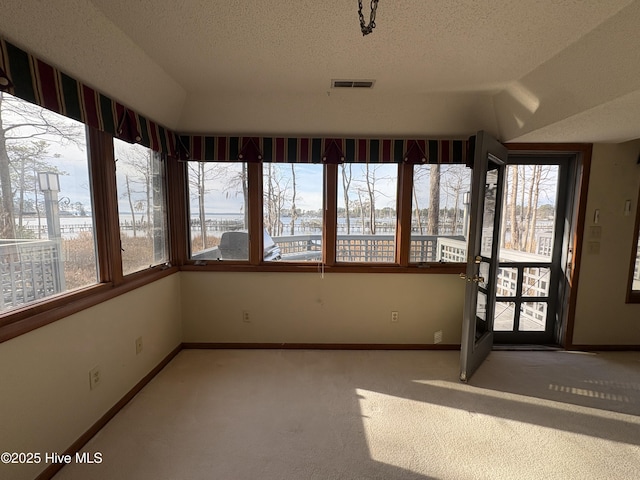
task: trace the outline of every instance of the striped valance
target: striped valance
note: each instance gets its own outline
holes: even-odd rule
[[[0,38],[0,91],[6,92],[132,143],[139,143],[176,159],[202,161],[230,161],[300,163],[408,163],[412,164],[429,163],[470,163],[469,140],[403,139],[374,139],[307,137],[259,137],[180,135],[148,119],[105,95],[67,75],[43,61]]]
[[[139,143],[159,152],[177,157],[175,133],[138,114],[90,87],[76,80],[41,60],[0,38],[0,90],[11,94],[110,134],[125,141]]]
[[[469,153],[469,142],[465,140],[403,139],[313,138],[287,137],[195,136],[184,135],[180,137],[181,159],[203,161],[233,161],[289,163],[407,163],[415,164],[428,163],[468,163]]]

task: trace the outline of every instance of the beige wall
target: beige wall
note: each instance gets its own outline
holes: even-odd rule
[[[178,273],[16,338],[0,344],[0,452],[63,452],[87,430],[181,342],[180,278]],[[0,462],[0,479],[32,479],[47,465],[4,465]],[[89,370],[100,365],[102,381],[94,390],[89,389]],[[135,338],[143,336],[143,352],[136,356]]]
[[[578,292],[574,337],[573,342],[577,344],[619,344],[623,345],[640,344],[640,304],[624,304],[632,249],[632,240],[638,194],[640,187],[640,167],[637,163],[640,152],[640,140],[620,144],[598,144],[594,146],[586,214],[584,246]],[[592,235],[591,228],[594,224],[594,213],[597,208],[600,212],[598,225],[601,229],[601,236],[599,240]],[[624,216],[624,207],[627,200],[632,202],[631,215]],[[600,253],[590,253],[590,241],[595,246],[599,242]]]
[[[406,343],[433,343],[434,332],[442,330],[444,344],[459,344],[465,284],[455,275],[409,274],[326,274],[323,279],[319,273],[282,273],[182,272],[182,309],[184,342],[355,343],[401,344]],[[399,322],[391,323],[391,311],[399,311]],[[243,322],[242,310],[249,311],[250,323]]]

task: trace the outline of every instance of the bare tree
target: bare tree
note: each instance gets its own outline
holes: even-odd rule
[[[365,227],[366,223],[365,218],[365,214],[367,206],[365,200],[363,200],[363,196],[364,190],[361,188],[357,188],[358,202],[358,207],[361,219],[361,224],[362,234],[366,233],[365,232]]]
[[[517,165],[510,165],[511,175],[511,183],[510,206],[510,232],[511,248],[515,250],[520,250],[519,226],[517,216],[518,183],[519,182],[518,167]]]
[[[137,237],[140,229],[144,230],[148,238],[155,238],[159,233],[157,229],[162,224],[161,217],[156,216],[156,209],[162,210],[162,198],[161,187],[158,183],[157,177],[161,175],[156,165],[159,160],[158,154],[147,148],[139,145],[130,145],[120,141],[114,143],[118,173],[124,180],[124,192],[120,193],[120,198],[127,199],[132,220],[133,236]],[[136,221],[135,212],[141,212],[140,221]]]
[[[214,163],[206,164],[206,172],[203,177],[203,181],[207,183],[214,178],[217,180],[217,184],[223,185],[221,191],[227,199],[232,198],[237,198],[241,193],[243,198],[242,210],[243,212],[243,228],[248,230],[249,224],[248,211],[249,197],[247,164],[243,162],[239,164],[233,163]],[[205,194],[211,190],[207,188]]]
[[[499,223],[501,223],[500,232],[500,248],[506,248],[506,236],[507,226],[506,215],[508,211],[507,204],[508,206],[508,193],[510,186],[509,181],[508,174],[504,175],[504,180],[502,200],[502,210],[503,220]],[[508,166],[506,172],[508,173]]]
[[[205,210],[205,196],[209,191],[208,186],[208,182],[214,175],[214,170],[211,165],[204,162],[189,162],[188,166],[189,172],[189,190],[192,198],[198,199],[198,216],[200,225],[201,237],[201,248],[205,249],[207,245],[206,213]]]
[[[15,226],[14,195],[11,174],[11,160],[9,156],[8,149],[12,142],[18,142],[33,139],[40,139],[52,143],[68,144],[72,143],[80,147],[82,136],[82,127],[72,122],[60,121],[58,117],[52,112],[16,98],[0,91],[0,192],[1,196],[0,211],[0,238],[16,238]]]
[[[381,176],[379,172],[385,166],[379,165],[369,165],[368,163],[363,166],[363,177],[359,180],[352,180],[356,184],[356,190],[358,197],[358,202],[362,224],[362,232],[365,233],[365,228],[368,223],[368,233],[375,235],[377,231],[377,214],[376,205],[379,198],[388,196],[379,187],[379,183],[390,179],[389,177]]]
[[[10,160],[11,176],[13,187],[12,196],[17,198],[14,203],[14,212],[17,207],[18,230],[22,232],[26,203],[31,204],[37,214],[39,211],[39,193],[38,172],[51,172],[66,176],[66,172],[59,169],[46,160],[50,155],[48,151],[49,144],[42,140],[18,142],[12,142],[7,145],[7,152]],[[54,158],[60,156],[56,154]]]
[[[227,187],[223,190],[227,198],[236,197],[241,192],[243,196],[244,229],[248,229],[249,223],[248,213],[249,197],[247,164],[243,162],[240,167],[240,171],[237,170],[235,165],[230,164],[220,165],[217,166],[215,171],[217,176],[223,181],[226,186]]]
[[[539,165],[531,165],[531,177],[529,178],[525,175],[523,179],[523,192],[528,181],[528,188],[526,210],[522,209],[524,217],[523,218],[524,229],[522,238],[524,250],[531,253],[532,243],[535,236],[535,228],[531,221],[534,215],[533,211],[537,210],[537,197],[534,201],[534,196],[538,197],[538,192],[535,192],[536,182],[535,180],[539,173]]]
[[[444,180],[446,194],[453,196],[454,200],[453,214],[451,231],[452,235],[456,235],[458,226],[460,222],[460,196],[469,188],[470,182],[470,177],[469,172],[465,167],[456,165],[457,166],[445,166],[441,167],[441,176]]]
[[[119,149],[118,154],[121,158],[119,159],[127,162],[128,169],[131,174],[125,173],[126,179],[126,187],[130,205],[132,205],[132,194],[137,195],[143,195],[144,200],[140,199],[136,200],[134,206],[136,211],[144,211],[147,225],[146,232],[149,237],[152,233],[152,217],[154,190],[153,191],[154,171],[152,163],[154,159],[154,153],[150,149],[132,147],[134,148]],[[130,184],[138,188],[132,189]],[[133,216],[134,209],[132,207],[131,211]]]
[[[274,191],[273,166],[271,163],[266,164],[267,170],[266,184],[263,192],[263,196],[266,209],[266,214],[265,227],[272,235],[276,235],[275,231],[276,223],[275,201],[274,199],[275,195]]]
[[[342,163],[341,166],[342,181],[343,189],[343,194],[345,206],[345,213],[346,233],[350,235],[351,228],[350,219],[349,196],[349,190],[352,180],[352,165],[349,163]]]
[[[248,196],[247,172],[246,163],[200,162],[188,162],[188,178],[190,199],[197,201],[197,215],[201,233],[199,241],[201,249],[209,247],[209,236],[207,232],[206,205],[206,197],[214,190],[224,194],[226,198],[237,197],[240,193],[245,201],[242,206],[243,216],[243,228],[248,229],[248,212],[246,207]],[[191,215],[196,215],[194,210]]]
[[[292,194],[291,207],[290,235],[294,236],[295,232],[295,222],[297,218],[296,203],[296,198],[297,194],[296,187],[296,182],[295,165],[291,163],[292,186],[293,192]]]
[[[125,175],[126,185],[126,192],[122,196],[128,199],[132,221],[133,236],[137,238],[137,227],[136,222],[134,204],[133,206],[132,192],[130,187],[129,174]]]
[[[430,166],[430,195],[427,229],[427,235],[438,235],[439,231],[440,198],[440,164],[434,164]]]
[[[369,163],[365,163],[365,180],[366,186],[369,202],[369,219],[370,225],[369,229],[371,234],[376,235],[376,191],[375,187],[376,181],[376,168],[370,168]]]
[[[419,204],[419,198],[418,193],[423,183],[429,184],[430,173],[429,169],[418,167],[414,169],[413,193],[413,204],[418,230],[420,235],[424,235],[424,226],[422,220],[422,213]]]
[[[283,210],[286,203],[290,184],[290,179],[283,177],[281,169],[277,166],[267,162],[266,167],[267,168],[263,193],[263,197],[266,210],[265,226],[271,235],[278,236],[282,235],[283,231],[282,216]]]
[[[531,206],[531,211],[527,228],[528,234],[526,238],[526,251],[534,253],[537,249],[535,232],[537,228],[538,212],[538,205],[541,193],[548,193],[548,188],[556,185],[557,180],[557,176],[553,175],[554,167],[547,165],[535,165],[531,181],[531,198],[529,202]]]

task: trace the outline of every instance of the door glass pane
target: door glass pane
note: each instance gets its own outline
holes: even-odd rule
[[[207,162],[194,162],[188,162],[188,177],[191,251],[191,260],[248,260],[248,196],[247,163]]]
[[[481,255],[487,257],[491,257],[493,244],[494,222],[496,211],[496,204],[498,181],[498,170],[491,170],[487,172],[482,225],[481,251]]]
[[[397,219],[397,188],[398,166],[386,164],[345,164],[339,165],[338,180],[336,260],[340,262],[395,262],[395,238]]]
[[[410,262],[466,262],[467,243],[471,184],[471,169],[463,165],[434,165],[414,165],[412,201]]]
[[[476,309],[475,334],[475,340],[480,339],[485,333],[489,331],[487,319],[487,297],[485,293],[479,291],[477,297]]]
[[[283,164],[264,163],[263,168],[263,192],[264,256],[264,261],[274,261],[317,262],[322,260],[323,197],[323,165]]]
[[[122,268],[125,275],[168,261],[164,175],[164,170],[160,154],[139,144],[130,144],[114,138],[114,152],[116,160],[116,173],[118,196],[118,203],[122,256]]]
[[[503,205],[503,218],[501,234],[501,259],[505,261],[550,261],[552,256],[554,240],[554,229],[556,213],[556,201],[558,190],[558,181],[559,165],[550,165],[532,164],[530,165],[508,165],[505,177],[505,190]]]
[[[476,307],[476,315],[480,320],[486,321],[487,299],[487,295],[483,292],[479,291],[478,293]]]
[[[496,302],[495,313],[494,327],[494,331],[512,331],[514,327],[515,309],[515,304],[512,302]]]
[[[496,295],[499,297],[503,297],[507,296],[510,297],[515,296],[517,291],[518,269],[509,267],[502,267],[498,269]]]
[[[549,283],[551,272],[551,268],[528,267],[530,268],[524,268],[523,275],[522,296],[527,297],[533,296],[538,297],[545,297],[549,295]]]
[[[484,261],[480,263],[478,277],[479,275],[478,283],[478,287],[486,290],[488,286],[488,282],[490,269],[490,264]]]
[[[547,302],[524,302],[521,307],[519,327],[519,331],[544,331],[546,326],[547,308]]]
[[[635,262],[632,284],[632,291],[640,291],[640,234],[639,237],[636,253]]]

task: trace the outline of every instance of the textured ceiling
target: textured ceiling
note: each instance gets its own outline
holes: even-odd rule
[[[640,136],[640,4],[629,0],[527,1],[380,0],[375,31],[364,38],[359,30],[356,0],[226,0],[66,0],[62,3],[25,0],[3,7],[0,30],[7,38],[166,125],[182,131],[243,134],[376,135],[389,136],[412,135],[464,137],[483,128],[505,141],[623,141]],[[376,79],[372,91],[339,91],[330,89],[331,79]],[[368,17],[369,2],[363,1]]]

